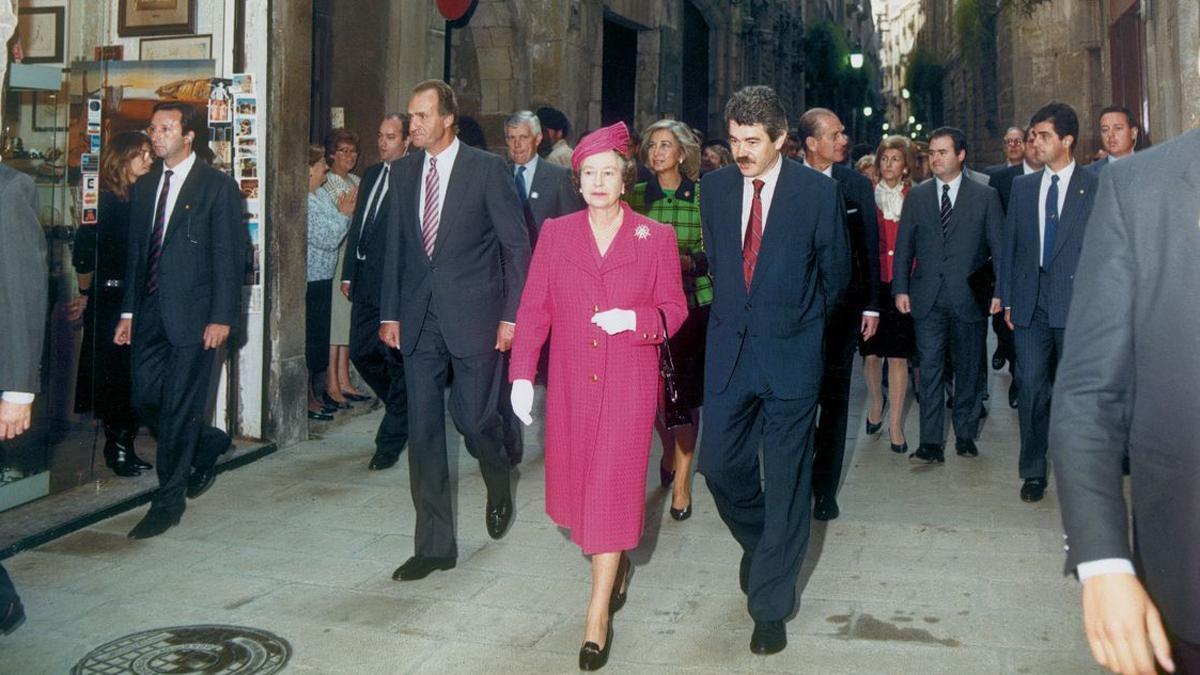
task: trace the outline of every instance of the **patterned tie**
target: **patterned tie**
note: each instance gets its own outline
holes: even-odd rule
[[[424,248],[428,257],[432,258],[440,217],[438,204],[440,191],[439,178],[436,166],[436,157],[430,157],[430,164],[425,183],[425,204],[422,219],[422,235]]]
[[[526,166],[519,166],[515,175],[515,181],[517,189],[522,205],[525,219],[528,227],[532,227],[533,223],[533,215],[531,209],[524,175],[526,172]]]
[[[156,293],[159,287],[159,262],[161,257],[166,219],[166,206],[173,170],[165,170],[163,181],[156,208],[153,228],[150,236],[145,287],[146,295],[152,295]]]
[[[377,213],[386,191],[390,174],[390,164],[385,163],[376,188],[376,192],[364,215],[364,221],[356,247],[356,255],[359,260],[366,260],[366,252],[363,247],[365,242],[369,245]]]
[[[941,198],[940,211],[940,218],[943,240],[947,236],[949,228],[949,223],[952,211],[951,202],[949,196],[950,186],[944,184]]]
[[[749,291],[760,249],[763,231],[761,192],[765,184],[761,179],[754,179],[752,183],[754,191],[748,224],[746,230],[743,248],[743,268],[746,287]]]
[[[1042,267],[1047,266],[1051,259],[1059,217],[1058,208],[1058,191],[1059,175],[1051,175],[1051,184],[1047,193],[1045,207],[1045,222],[1042,257]]]

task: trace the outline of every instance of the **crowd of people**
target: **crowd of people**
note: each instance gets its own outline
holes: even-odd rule
[[[486,485],[485,530],[502,539],[514,522],[511,469],[523,460],[523,426],[533,424],[535,385],[545,386],[546,511],[592,561],[579,668],[599,670],[612,652],[614,617],[630,597],[631,559],[644,531],[646,478],[655,434],[663,447],[658,473],[676,522],[692,517],[692,474],[703,475],[721,518],[743,551],[738,578],[754,626],[749,649],[758,655],[783,651],[812,520],[838,519],[851,382],[857,356],[868,388],[866,431],[915,464],[943,465],[948,408],[957,456],[974,459],[986,406],[988,317],[998,337],[990,366],[1012,371],[1008,401],[1019,410],[1021,501],[1042,500],[1052,461],[1063,501],[1069,568],[1084,580],[1085,624],[1096,661],[1120,672],[1147,672],[1151,651],[1164,668],[1200,669],[1194,543],[1181,563],[1164,540],[1195,529],[1194,520],[1159,502],[1152,479],[1194,496],[1195,453],[1151,424],[1160,416],[1133,405],[1134,393],[1195,426],[1183,402],[1161,393],[1181,364],[1166,357],[1195,335],[1172,325],[1197,321],[1184,307],[1189,252],[1200,253],[1196,232],[1166,234],[1164,244],[1136,230],[1121,202],[1136,165],[1173,161],[1195,190],[1197,131],[1133,161],[1139,126],[1123,107],[1106,108],[1098,119],[1104,157],[1078,167],[1080,121],[1071,107],[1052,102],[1004,133],[1005,164],[972,171],[966,134],[950,126],[932,130],[926,145],[896,134],[856,153],[835,111],[810,108],[790,128],[784,104],[769,86],[745,86],[725,103],[726,139],[712,139],[674,119],[657,120],[638,133],[620,122],[582,134],[572,148],[567,116],[553,108],[517,111],[503,124],[507,161],[463,138],[456,93],[442,80],[417,84],[404,113],[389,114],[378,124],[378,162],[358,175],[359,137],[342,128],[308,150],[306,338],[308,417],[322,421],[366,397],[350,380],[350,362],[385,406],[368,469],[389,469],[407,446],[415,519],[414,552],[392,575],[408,583],[457,566],[457,551],[445,425],[446,407]],[[237,321],[242,253],[237,185],[194,157],[196,113],[172,102],[157,106],[148,134],[121,134],[104,147],[100,227],[79,241],[75,259],[83,295],[72,311],[90,317],[84,347],[91,374],[79,409],[94,407],[106,430],[105,461],[119,477],[151,469],[132,448],[140,424],[156,435],[160,490],[130,538],[151,538],[178,524],[188,502],[212,486],[217,458],[231,446],[228,436],[201,423],[213,356]],[[1162,518],[1138,531],[1150,596],[1136,580],[1121,491],[1122,462],[1133,477],[1135,518]],[[920,415],[920,440],[911,454],[905,431],[911,378]],[[36,385],[4,375],[4,405]],[[1188,470],[1169,475],[1144,445],[1154,446]],[[1172,276],[1141,267],[1164,259]],[[4,623],[21,605],[12,593]]]

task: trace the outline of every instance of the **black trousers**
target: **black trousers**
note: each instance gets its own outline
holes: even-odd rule
[[[843,310],[836,313],[826,327],[824,346],[824,367],[819,398],[819,414],[816,425],[813,467],[813,493],[817,495],[836,496],[844,459],[848,421],[848,407],[852,373],[861,325],[861,313]]]
[[[350,359],[362,377],[385,405],[385,413],[375,436],[376,452],[398,456],[403,450],[408,440],[408,409],[404,365],[400,353],[384,345],[378,338],[380,312],[378,305],[367,301],[356,300],[351,307]]]
[[[15,601],[20,600],[11,579],[2,564],[0,564],[0,613]]]
[[[1021,443],[1019,462],[1019,477],[1023,479],[1032,478],[1046,478],[1048,439],[1052,391],[1057,365],[1062,356],[1064,328],[1051,328],[1048,315],[1039,296],[1029,327],[1016,326],[1014,333],[1018,370],[1022,384],[1019,393],[1018,411]]]
[[[504,449],[512,465],[519,464],[523,458],[523,424],[511,409],[511,394],[512,386],[509,380],[509,371],[510,351],[500,355],[501,365],[501,389],[499,397],[499,411],[502,418],[504,434]]]
[[[747,342],[744,346],[724,392],[706,391],[698,472],[703,474],[721,517],[750,560],[748,596],[748,611],[755,621],[783,620],[790,615],[796,602],[795,587],[810,537],[813,429],[817,405],[816,385],[811,395],[796,399],[781,399],[774,395]],[[765,483],[760,478],[759,446]]]
[[[156,470],[159,480],[159,489],[153,500],[152,506],[181,514],[185,507],[185,491],[192,467],[209,467],[228,448],[230,440],[226,433],[205,423],[208,393],[216,350],[205,350],[202,342],[183,346],[172,345],[167,336],[160,311],[158,294],[144,299],[134,322],[132,350],[134,403],[139,419],[143,421],[157,440]]]
[[[1187,642],[1172,633],[1168,635],[1172,645],[1172,659],[1175,663],[1176,668],[1175,675],[1200,675],[1200,644]]]
[[[950,304],[939,297],[927,316],[914,321],[917,346],[920,357],[920,441],[922,445],[943,445],[945,439],[944,422],[945,400],[945,355],[949,351],[954,379],[954,407],[952,413],[954,431],[957,441],[973,440],[977,437],[982,401],[982,393],[978,381],[986,371],[981,371],[982,355],[986,349],[986,336],[987,322],[983,319],[968,321],[961,319]]]
[[[325,371],[329,365],[330,329],[332,298],[332,279],[306,282],[306,333],[305,337],[306,351],[306,363],[311,380],[315,381],[315,377]],[[324,391],[323,385],[316,390]]]
[[[509,461],[503,446],[503,425],[498,405],[501,373],[500,353],[494,350],[474,355],[454,356],[447,348],[436,317],[430,313],[426,317],[413,352],[405,358],[409,421],[409,459],[411,492],[416,513],[414,545],[416,555],[431,557],[454,558],[457,554],[448,467],[445,424],[445,392],[449,371],[453,368],[453,382],[450,387],[449,411],[455,427],[463,436],[467,450],[478,460],[490,502],[498,502],[510,496]]]

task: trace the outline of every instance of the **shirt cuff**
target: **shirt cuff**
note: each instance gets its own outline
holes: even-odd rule
[[[381,325],[386,324],[399,324],[399,320],[381,320],[380,323]]]
[[[10,403],[22,405],[26,405],[30,404],[34,401],[35,397],[34,393],[11,391],[4,391],[0,398],[4,401]]]
[[[515,322],[503,321],[503,320],[499,323],[506,325],[515,327]]]
[[[862,313],[863,316],[870,317],[879,317],[881,312],[870,310],[864,310]]]
[[[131,319],[133,318],[133,314],[131,313],[121,313],[120,318],[123,319]]]
[[[1094,576],[1117,573],[1135,575],[1135,570],[1130,560],[1119,558],[1109,558],[1080,563],[1076,569],[1078,578],[1081,583]]]

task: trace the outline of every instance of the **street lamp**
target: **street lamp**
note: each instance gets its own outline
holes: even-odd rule
[[[902,98],[906,100],[910,98],[910,91],[906,88],[902,88],[901,93]]]
[[[861,46],[857,41],[856,44],[849,56],[849,61],[852,68],[859,69],[864,65],[864,57]]]
[[[923,129],[923,125],[921,123],[917,123],[915,126],[915,130],[917,131],[921,131]]]
[[[873,109],[870,105],[863,108],[863,113],[864,117],[871,117],[873,113]]]
[[[907,120],[909,124],[912,124],[916,121],[914,116],[910,115]]]
[[[884,122],[882,125],[882,131],[887,131],[891,128],[888,122]]]

